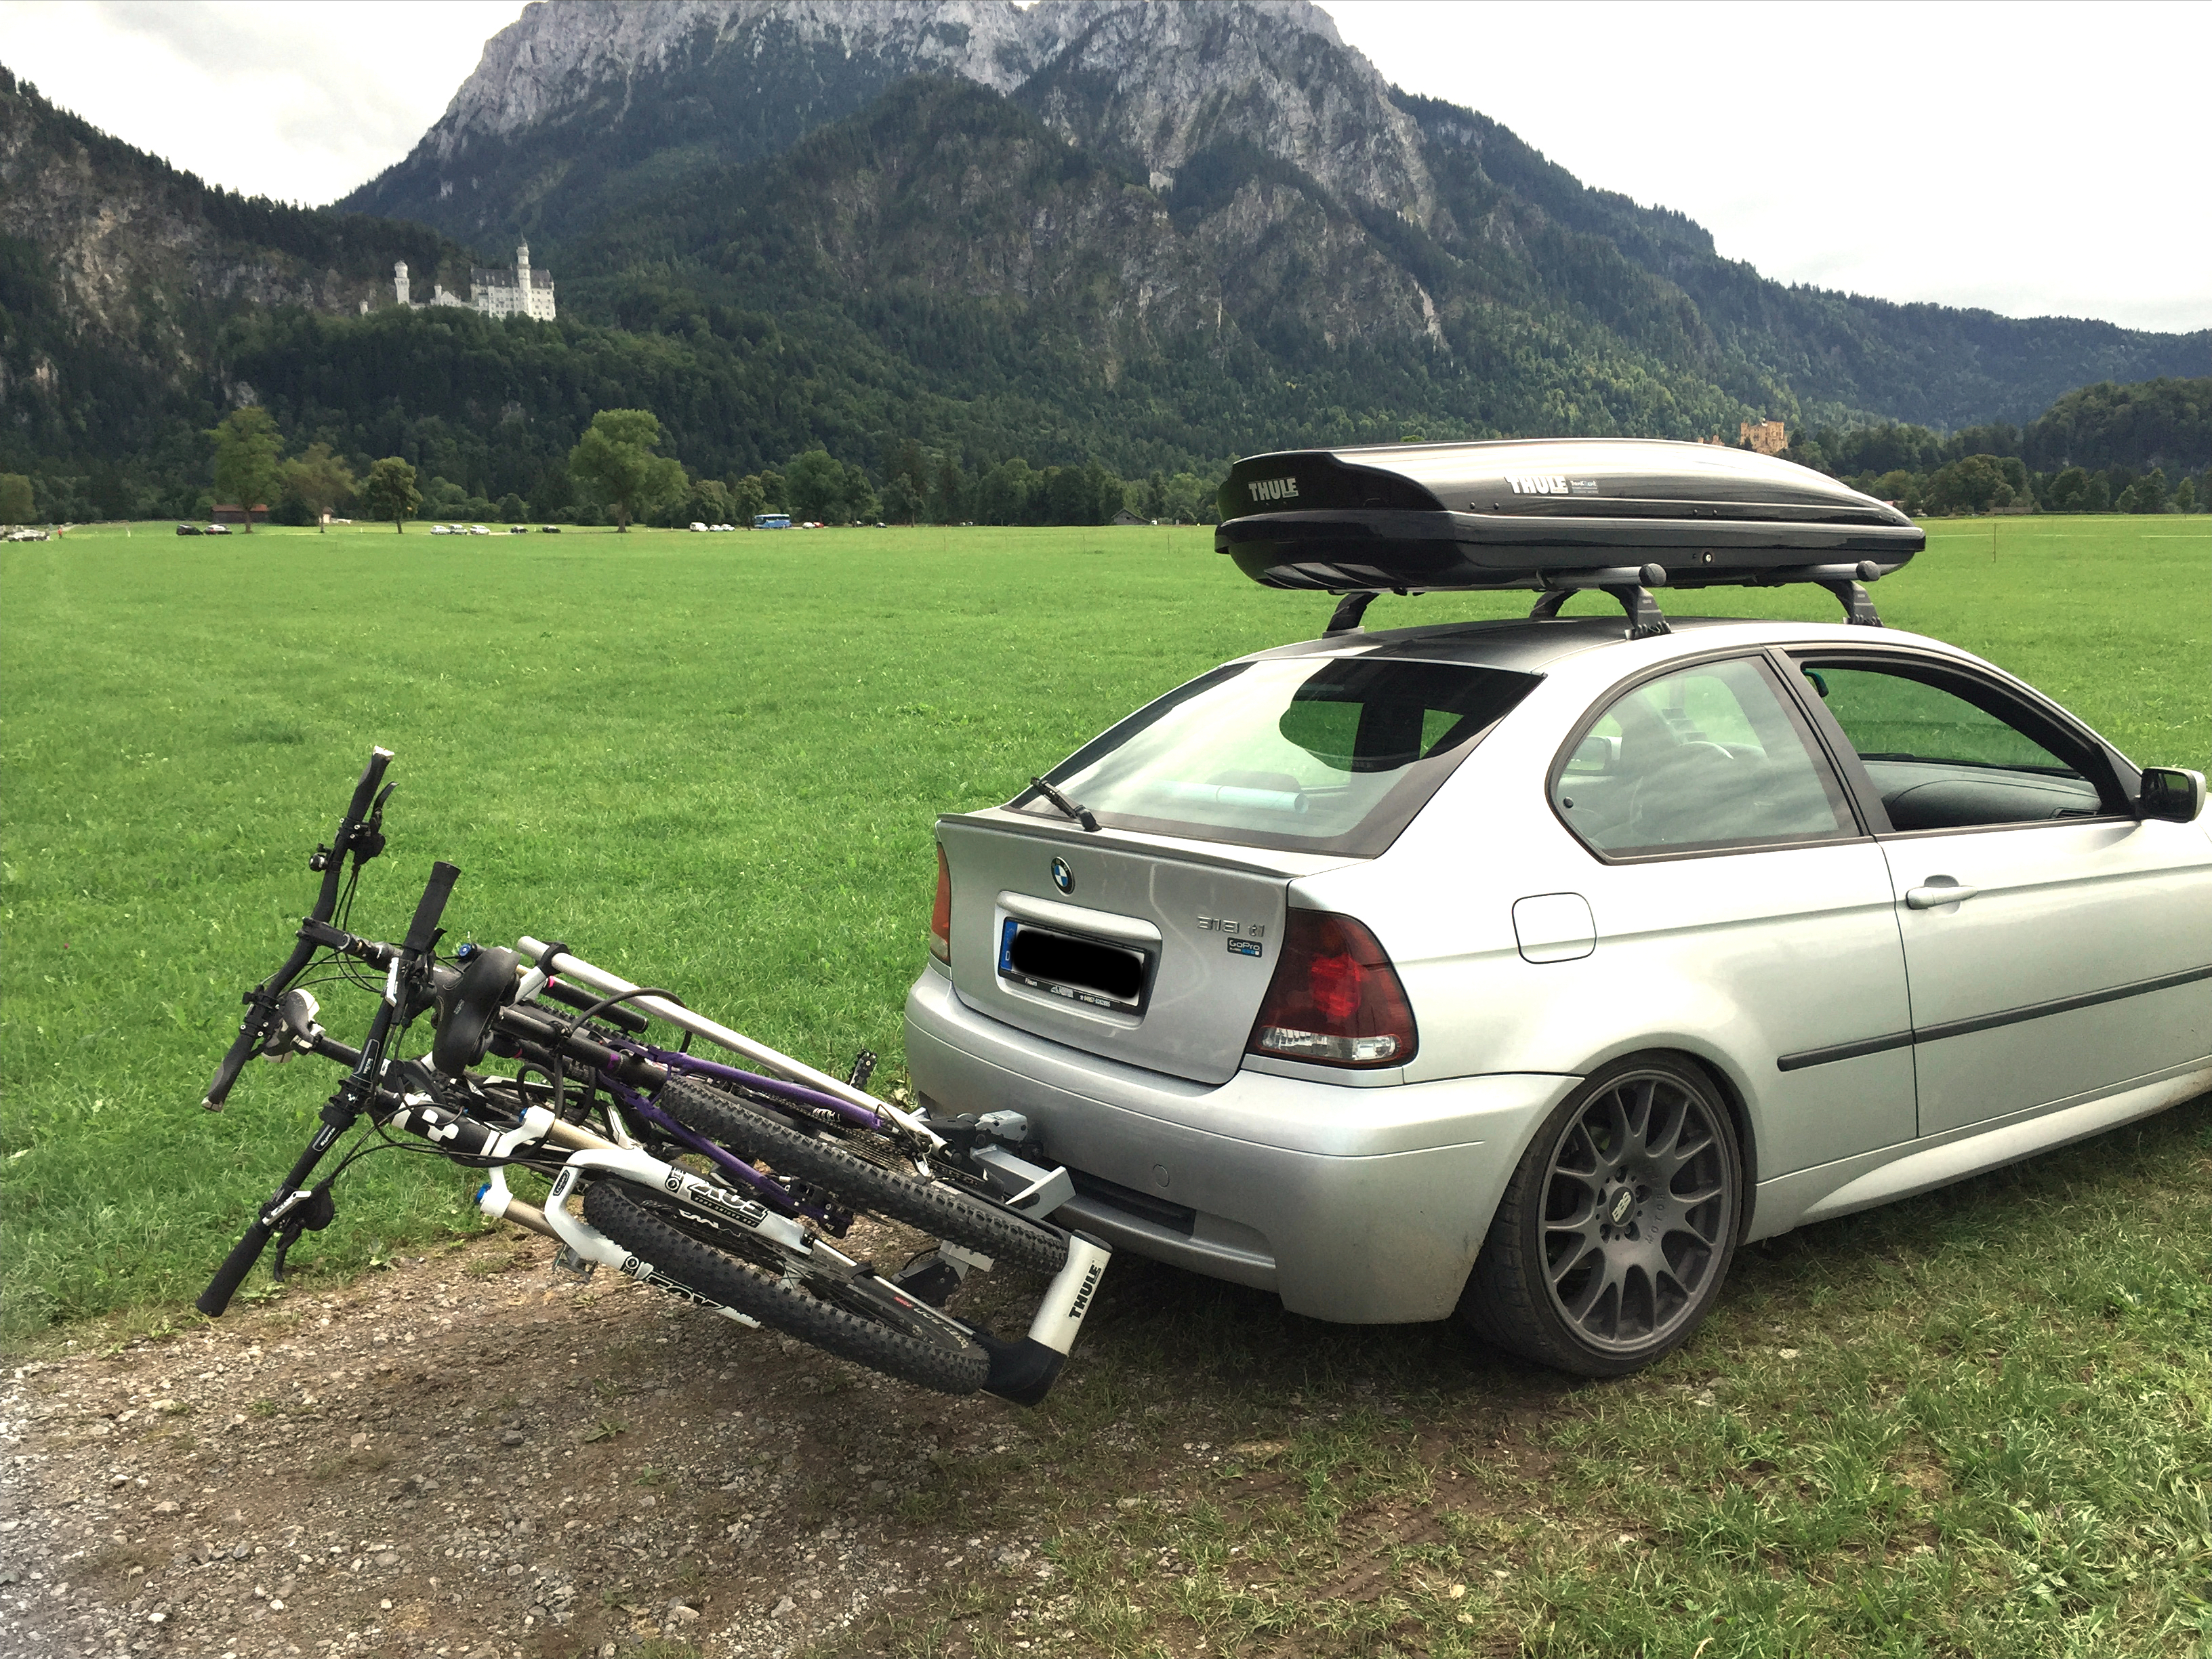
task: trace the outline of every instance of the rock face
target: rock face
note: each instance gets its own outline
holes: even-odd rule
[[[807,131],[858,112],[896,82],[915,75],[946,75],[1018,96],[1067,139],[1138,162],[1154,189],[1169,189],[1193,158],[1235,145],[1297,169],[1345,199],[1419,215],[1429,207],[1418,131],[1364,58],[1344,46],[1328,15],[1305,0],[1237,0],[1237,3],[1157,4],[1143,0],[1047,0],[1023,9],[1005,0],[684,0],[645,7],[605,0],[540,0],[488,44],[480,64],[413,153],[341,204],[365,211],[416,217],[464,237],[514,231],[568,235],[589,227],[623,180],[677,149],[729,163],[779,154]]]

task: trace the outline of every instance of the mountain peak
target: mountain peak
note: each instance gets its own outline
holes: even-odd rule
[[[410,156],[344,200],[348,208],[424,220],[462,236],[580,229],[598,216],[598,205],[664,180],[668,152],[744,163],[781,153],[807,132],[860,110],[897,80],[921,73],[954,76],[1008,95],[1030,92],[1041,116],[1071,141],[1110,149],[1164,189],[1208,145],[1237,140],[1304,173],[1333,193],[1402,210],[1427,202],[1415,124],[1391,104],[1381,79],[1310,0],[1248,0],[1200,5],[1149,0],[676,0],[646,7],[611,0],[538,0],[488,43],[478,65]]]

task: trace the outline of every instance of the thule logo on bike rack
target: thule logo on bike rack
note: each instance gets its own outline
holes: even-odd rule
[[[1094,1262],[1088,1270],[1082,1285],[1073,1301],[1067,1317],[1072,1320],[1081,1320],[1087,1310],[1088,1304],[1102,1278],[1104,1268],[1103,1262]]]
[[[1568,483],[1564,475],[1545,474],[1509,474],[1506,480],[1512,492],[1518,495],[1565,495],[1570,493]]]
[[[1247,488],[1249,499],[1255,503],[1298,498],[1297,481],[1293,477],[1276,478],[1249,481]]]

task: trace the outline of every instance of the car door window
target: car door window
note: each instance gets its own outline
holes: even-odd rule
[[[2027,729],[2035,723],[2008,712],[1990,689],[1941,683],[1928,672],[1869,665],[1815,664],[1804,668],[1805,677],[1856,753],[1896,831],[1940,830],[2097,816],[2106,809],[2096,784],[2084,774],[2079,755],[2070,760],[2053,745],[2071,747],[2060,732]],[[1972,702],[1964,693],[1978,689],[1983,696]]]
[[[1839,785],[1772,674],[1759,659],[1739,659],[1699,665],[1645,683],[1614,699],[1565,759],[1552,785],[1553,801],[1562,819],[1591,848],[1612,857],[1845,838],[1858,832]]]

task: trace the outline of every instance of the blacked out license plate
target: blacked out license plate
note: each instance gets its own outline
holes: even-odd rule
[[[1140,949],[1085,939],[1008,917],[1003,921],[998,968],[1000,978],[1079,1005],[1128,1014],[1142,1013],[1150,976],[1150,955]]]

